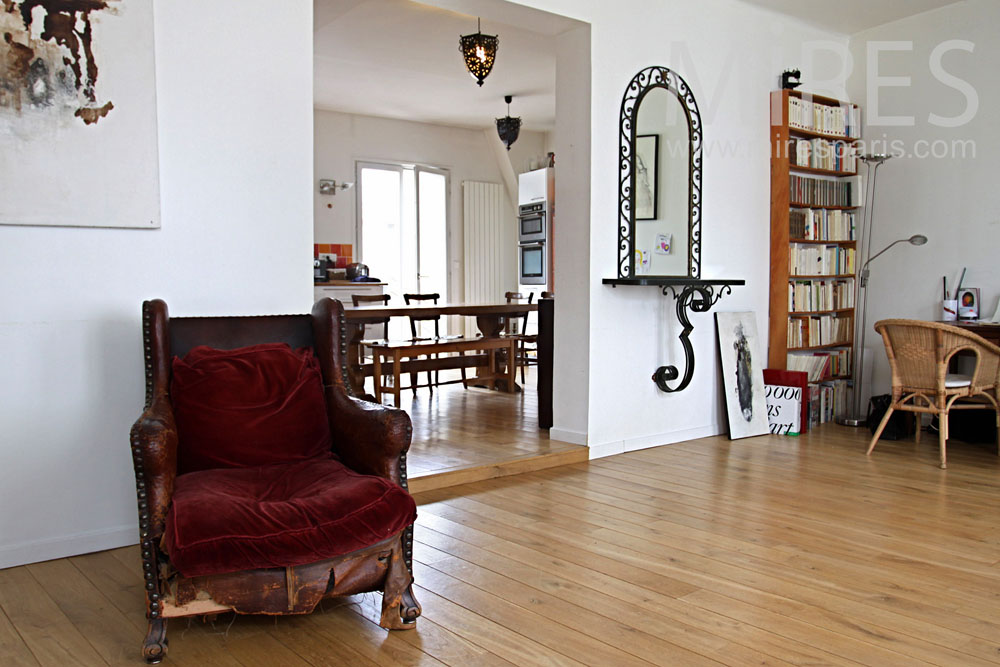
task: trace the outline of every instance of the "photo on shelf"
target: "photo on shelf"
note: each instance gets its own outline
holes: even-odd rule
[[[658,151],[659,135],[640,135],[636,137],[635,151],[635,186],[636,190],[635,205],[635,220],[655,220],[657,216],[658,176]]]
[[[979,287],[964,287],[958,291],[958,319],[963,320],[979,320]]]
[[[961,320],[974,320],[979,319],[980,288],[961,288],[957,293],[958,303],[958,318]]]

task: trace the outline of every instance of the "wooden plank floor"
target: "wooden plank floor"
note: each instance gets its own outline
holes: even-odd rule
[[[586,447],[549,439],[547,430],[538,429],[538,406],[534,367],[529,367],[522,392],[513,394],[476,388],[466,389],[457,384],[440,386],[431,392],[426,388],[419,388],[415,396],[411,391],[401,391],[401,407],[410,414],[413,425],[413,437],[407,460],[409,478],[419,481],[411,488],[426,489],[499,476],[505,472],[499,466],[518,472],[587,459]],[[442,380],[460,377],[456,371],[441,373]],[[420,373],[420,382],[426,382],[426,374]],[[407,376],[402,383],[406,387],[410,381]],[[430,476],[439,478],[431,483]]]
[[[947,471],[936,468],[936,442],[881,442],[870,459],[864,456],[865,432],[830,425],[800,438],[765,437],[731,442],[720,436],[421,494],[415,549],[416,592],[425,610],[415,631],[387,633],[376,626],[378,595],[327,602],[311,616],[278,618],[221,616],[214,624],[171,620],[169,664],[200,665],[718,665],[984,665],[1000,663],[1000,460],[985,447],[952,442]],[[133,547],[0,571],[0,665],[135,665],[144,628],[139,557]]]

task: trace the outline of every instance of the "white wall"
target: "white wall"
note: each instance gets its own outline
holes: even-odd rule
[[[703,235],[703,278],[744,278],[748,285],[734,289],[717,307],[727,311],[755,310],[760,334],[766,333],[768,299],[769,207],[768,92],[776,87],[781,70],[800,65],[805,79],[828,74],[829,63],[823,54],[815,65],[802,55],[808,43],[820,41],[846,45],[846,38],[748,5],[729,0],[707,0],[696,3],[679,0],[635,0],[625,12],[620,5],[599,0],[524,0],[520,3],[591,23],[591,162],[589,266],[589,309],[581,315],[589,320],[589,354],[556,365],[556,387],[570,384],[582,365],[589,367],[586,440],[596,455],[677,441],[725,431],[713,315],[692,314],[697,371],[687,390],[670,396],[660,392],[649,378],[654,370],[665,363],[683,364],[673,300],[648,287],[607,287],[600,279],[616,275],[617,194],[620,103],[626,86],[637,71],[651,65],[663,65],[678,71],[694,89],[705,127]],[[556,256],[557,267],[581,259]],[[556,349],[567,344],[557,328]],[[759,353],[765,359],[766,345],[762,343]],[[557,150],[557,167],[564,164]],[[562,245],[557,253],[570,251]]]
[[[155,38],[162,230],[143,230],[0,227],[0,413],[0,567],[134,543],[138,535],[128,431],[144,405],[140,310],[142,299],[163,297],[176,315],[306,312],[311,307],[312,73],[312,3],[304,0],[282,3],[281,12],[262,0],[156,0]],[[48,192],[43,182],[37,193],[42,201]]]
[[[355,162],[359,160],[423,164],[448,169],[450,173],[450,212],[449,251],[451,300],[461,300],[463,288],[463,253],[462,182],[467,180],[503,183],[501,172],[489,142],[494,139],[483,131],[320,110],[315,111],[315,151],[314,158],[316,178],[356,181]],[[319,243],[353,243],[357,249],[356,226],[357,190],[349,190],[332,197],[318,194],[318,189],[314,188],[315,241]],[[515,173],[527,172],[531,160],[544,156],[545,134],[523,130],[508,154]],[[509,289],[517,290],[516,261],[516,201],[505,203],[505,217],[510,223],[511,242],[507,250]],[[371,266],[372,275],[378,275],[378,266]]]
[[[1000,24],[1000,4],[992,0],[969,0],[856,34],[850,39],[855,71],[850,80],[851,97],[869,113],[877,110],[880,116],[912,117],[895,126],[869,117],[865,132],[866,141],[897,142],[889,150],[902,153],[879,168],[872,245],[875,252],[897,239],[922,232],[930,241],[922,248],[900,244],[871,264],[867,346],[874,360],[872,393],[888,392],[890,378],[883,345],[871,327],[879,319],[895,317],[935,320],[940,318],[943,274],[953,292],[963,266],[968,268],[965,286],[981,287],[984,317],[992,316],[1000,296],[1000,263],[997,259],[1000,236],[1000,190],[995,183],[1000,169],[1000,132],[995,111],[1000,105],[1000,86],[996,83],[1000,64],[997,28]],[[948,50],[941,62],[944,72],[965,82],[944,82],[931,71],[931,53],[944,42],[957,39],[972,42],[974,51]],[[969,86],[978,98],[978,114],[954,127],[944,127],[929,121],[929,116],[958,117],[968,109],[968,97],[954,86]],[[869,45],[879,42],[913,42],[905,51],[884,51],[877,60],[867,58]],[[870,71],[881,77],[910,77],[909,85],[875,87]],[[885,145],[877,145],[871,152],[885,152]],[[958,146],[956,156],[951,153],[953,143]],[[963,144],[968,154],[961,158]],[[919,157],[929,151],[932,157]]]

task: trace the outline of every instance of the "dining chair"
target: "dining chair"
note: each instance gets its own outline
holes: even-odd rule
[[[518,340],[515,362],[520,369],[521,384],[525,383],[525,366],[537,364],[537,334],[526,334],[529,315],[529,310],[522,313],[516,313],[507,318],[505,329],[505,335],[515,336]],[[506,303],[524,302],[531,305],[535,293],[529,292],[526,296],[518,292],[505,292]]]
[[[412,337],[414,341],[421,340],[418,322],[433,322],[434,332],[433,341],[441,340],[440,329],[440,315],[426,315],[410,313],[409,318]],[[440,293],[407,293],[403,294],[404,302],[409,305],[413,302],[419,303],[429,301],[437,305]],[[432,393],[433,387],[440,385],[439,370],[433,369],[433,382],[431,376],[431,370],[427,370],[427,386]],[[418,386],[418,372],[410,372],[411,388],[415,397]],[[460,369],[462,386],[466,388],[466,370],[463,365]],[[438,354],[428,355],[427,359],[438,358]],[[464,356],[464,352],[459,351],[458,356]]]
[[[892,375],[891,403],[874,434],[866,454],[870,455],[895,409],[918,414],[926,413],[938,415],[939,433],[940,468],[946,468],[946,449],[949,412],[954,409],[993,409],[996,413],[998,432],[997,454],[1000,454],[1000,403],[997,398],[1000,385],[1000,348],[977,335],[954,326],[917,320],[891,319],[877,322],[874,329],[882,335]],[[972,372],[968,374],[948,373],[950,362],[959,352],[974,357]],[[919,443],[920,431],[919,422],[915,437]]]
[[[374,304],[388,305],[392,295],[351,294],[351,297],[353,306],[356,307],[363,304],[369,305]],[[383,327],[383,340],[388,340],[388,330],[390,318],[386,317],[385,319],[380,321]]]

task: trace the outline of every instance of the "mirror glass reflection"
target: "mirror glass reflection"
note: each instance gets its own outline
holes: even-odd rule
[[[635,178],[633,193],[635,276],[688,276],[691,268],[689,263],[691,210],[691,140],[688,119],[681,101],[673,92],[663,87],[652,87],[641,99],[636,113],[633,173]]]

